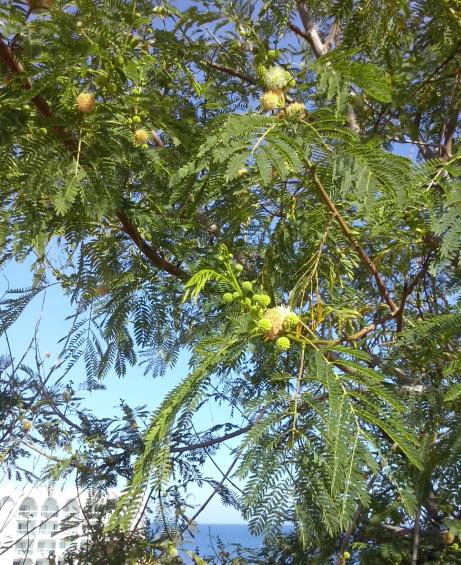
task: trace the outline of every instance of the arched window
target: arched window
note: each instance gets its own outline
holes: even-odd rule
[[[19,517],[21,518],[32,519],[36,518],[37,514],[37,504],[34,498],[30,497],[26,497],[23,501],[20,506],[19,511]]]
[[[59,507],[57,501],[52,497],[48,497],[43,504],[41,508],[41,517],[44,518],[49,518],[56,514],[56,517],[59,509]]]

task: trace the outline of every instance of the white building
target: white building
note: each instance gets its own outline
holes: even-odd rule
[[[27,486],[20,490],[16,487],[0,486],[0,565],[61,565],[63,553],[72,544],[79,544],[83,542],[84,526],[85,522],[82,507],[86,503],[86,498],[83,494],[78,496],[75,490],[66,490],[39,488]]]

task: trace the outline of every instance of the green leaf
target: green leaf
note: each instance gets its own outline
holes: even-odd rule
[[[454,385],[445,393],[444,398],[444,402],[449,402],[455,400],[459,397],[461,396],[461,383],[458,383]]]

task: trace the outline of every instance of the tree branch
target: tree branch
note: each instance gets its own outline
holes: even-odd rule
[[[426,77],[424,81],[415,88],[410,94],[408,98],[410,100],[422,89],[429,83],[431,82],[435,75],[436,75],[454,58],[461,48],[461,42],[460,40],[449,54],[436,68],[430,75]]]
[[[181,447],[171,447],[169,452],[176,453],[181,453],[194,450],[199,449],[207,448],[220,443],[239,436],[247,432],[252,429],[256,422],[252,422],[244,427],[224,435],[217,438],[213,438],[199,443],[186,445]]]
[[[202,62],[209,67],[240,79],[244,82],[257,86],[259,83],[257,79],[243,72],[237,71],[230,67],[220,64],[218,64],[206,59],[202,60]],[[294,101],[290,95],[286,94],[285,97],[286,102],[290,103]]]
[[[214,496],[219,492],[230,475],[233,469],[238,461],[240,457],[242,452],[240,450],[235,456],[232,462],[227,470],[224,474],[220,482],[216,484],[212,492],[209,496],[191,518],[187,522],[186,526],[184,526],[181,532],[182,533],[192,524],[201,513],[208,505]]]
[[[24,68],[15,56],[10,48],[0,36],[0,58],[8,69],[14,74],[24,74]],[[58,135],[65,146],[70,150],[74,156],[77,154],[77,145],[74,139],[69,137],[64,127],[60,126],[52,126],[53,131]],[[41,116],[48,119],[53,116],[52,110],[46,101],[40,96],[36,95],[31,98],[31,101],[35,106]],[[32,80],[28,77],[24,77],[23,84],[25,90],[31,90],[33,86]]]
[[[152,263],[162,270],[180,279],[187,280],[187,275],[185,271],[178,266],[173,264],[168,261],[154,248],[145,241],[140,234],[137,228],[123,211],[117,211],[117,216],[123,228],[123,230],[146,258]]]
[[[421,509],[419,505],[416,513],[414,526],[413,533],[412,554],[411,565],[417,565],[418,561],[419,546],[420,538],[420,525]]]
[[[297,7],[305,32],[303,32],[291,24],[289,24],[290,29],[299,35],[301,35],[309,43],[316,58],[319,58],[327,52],[323,43],[315,27],[311,14],[310,14],[305,2],[301,1],[297,1]]]
[[[365,264],[375,280],[381,296],[388,306],[392,314],[395,316],[399,309],[390,296],[376,266],[355,238],[341,215],[327,193],[315,171],[315,170],[312,164],[310,165],[313,181],[326,205],[330,210],[340,226],[341,230],[349,241],[359,257]]]
[[[424,260],[422,265],[420,269],[409,283],[405,283],[403,288],[402,295],[400,300],[399,309],[397,317],[397,330],[400,331],[402,330],[404,312],[407,299],[422,279],[426,274],[429,268],[431,261],[434,256],[434,254],[430,251]]]
[[[137,228],[130,220],[124,212],[118,211],[117,216],[122,225],[124,231],[147,259],[158,268],[178,278],[183,279],[187,278],[186,273],[179,267],[165,260],[158,251],[148,244],[141,236]],[[8,69],[14,74],[24,74],[24,68],[14,55],[10,48],[0,36],[0,58]],[[71,152],[74,157],[77,155],[77,143],[67,133],[64,127],[60,126],[53,126],[53,130],[60,138],[62,142]],[[31,100],[39,112],[43,117],[48,119],[53,117],[53,113],[47,102],[40,96],[34,96]],[[31,90],[33,85],[30,77],[25,77],[23,82],[25,90]],[[160,148],[164,145],[161,141],[154,137],[155,141]]]
[[[459,112],[459,104],[457,94],[458,87],[461,79],[461,73],[458,71],[455,85],[454,85],[447,111],[447,120],[444,125],[443,140],[440,147],[440,156],[443,161],[449,161],[452,156],[453,144],[453,139],[457,129]]]
[[[220,64],[215,63],[207,59],[203,59],[203,63],[209,67],[240,79],[245,82],[250,84],[257,85],[258,81],[256,78],[239,71],[237,71],[230,67]]]
[[[297,3],[298,12],[304,27],[304,32],[295,25],[291,23],[288,24],[289,29],[306,40],[310,46],[314,54],[317,59],[328,52],[334,42],[338,29],[338,23],[335,21],[324,44],[317,31],[312,17],[305,1],[299,0]],[[358,133],[360,129],[353,106],[350,103],[347,107],[347,121],[351,130]]]

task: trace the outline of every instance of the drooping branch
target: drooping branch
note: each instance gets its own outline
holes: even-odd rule
[[[339,546],[337,558],[334,565],[342,565],[344,562],[344,553],[350,542],[350,540],[357,526],[357,522],[364,509],[363,503],[359,503],[356,509],[353,517],[349,526],[344,534],[341,538]],[[373,475],[369,480],[367,486],[367,491],[371,490],[379,475]]]
[[[185,271],[178,266],[168,261],[154,248],[143,239],[137,228],[123,211],[117,212],[117,216],[123,228],[123,230],[142,253],[152,263],[162,270],[180,279],[186,279],[187,275]]]

